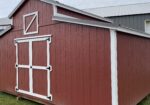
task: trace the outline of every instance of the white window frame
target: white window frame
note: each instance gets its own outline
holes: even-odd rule
[[[38,22],[39,18],[38,15],[38,11],[30,13],[29,14],[23,15],[23,31],[24,35],[26,35],[37,34],[39,31],[39,20]],[[35,20],[36,22],[36,26],[37,24],[36,29],[37,30],[30,32],[28,32],[28,31],[32,25],[32,24]],[[33,16],[33,17],[27,27],[26,26],[26,17],[30,17],[28,16]]]
[[[16,92],[17,92],[29,95],[43,99],[52,101],[52,95],[50,91],[51,90],[50,87],[51,89],[50,83],[51,85],[50,76],[51,78],[50,74],[52,70],[52,66],[50,64],[50,47],[51,39],[51,35],[46,35],[42,36],[30,37],[23,38],[19,38],[15,39],[16,53],[16,66],[15,64],[16,70],[16,88],[15,86]],[[33,42],[37,42],[38,41],[47,41],[47,66],[36,66],[32,64],[32,44]],[[33,70],[36,70],[34,69],[38,70],[38,69],[42,70],[46,70],[47,72],[47,96],[42,95],[35,93],[33,93]],[[24,43],[27,42],[29,43],[29,65],[25,65],[19,64],[18,59],[18,44],[20,43]],[[19,89],[19,84],[18,86],[19,81],[19,77],[18,79],[19,75],[18,74],[19,68],[25,68],[29,69],[29,91],[27,91]]]

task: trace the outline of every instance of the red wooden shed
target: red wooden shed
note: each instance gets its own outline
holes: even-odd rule
[[[130,29],[120,27],[113,25],[112,21],[71,7],[52,0],[22,0],[12,13],[9,16],[13,21],[12,27],[0,34],[0,91],[6,92],[30,99],[35,100],[51,105],[135,105],[147,95],[150,93],[150,63],[150,35]]]

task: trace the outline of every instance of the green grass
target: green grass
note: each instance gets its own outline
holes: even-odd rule
[[[150,95],[148,96],[141,101],[138,105],[150,105]]]
[[[42,105],[28,100],[22,99],[17,100],[16,97],[5,93],[1,93],[0,91],[0,105]]]
[[[28,100],[22,99],[17,100],[15,96],[0,92],[0,105],[41,105],[43,104],[36,103]],[[150,105],[150,96],[147,96],[146,98],[141,101],[138,105]]]

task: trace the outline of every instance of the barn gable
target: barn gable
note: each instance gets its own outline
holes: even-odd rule
[[[99,21],[102,21],[111,23],[113,21],[110,20],[96,15],[83,11],[69,6],[58,2],[59,1],[47,0],[38,0],[44,2],[48,4],[50,4],[59,9],[57,10],[59,11],[54,11],[58,13],[70,15],[71,14],[68,14],[72,12],[71,17],[75,17],[74,16],[78,18],[91,19]],[[22,0],[18,5],[11,13],[9,16],[9,18],[11,18],[25,2],[29,1],[27,0]],[[77,16],[74,15],[75,13],[76,15]]]
[[[77,9],[60,3],[56,1],[50,0],[33,0],[35,1],[29,0],[22,0],[9,16],[11,18],[13,18],[13,30],[23,30],[22,34],[25,34],[25,32],[24,28],[28,28],[26,29],[29,30],[29,34],[31,30],[35,30],[30,34],[37,34],[40,30],[39,26],[40,27],[47,26],[47,25],[54,24],[60,21],[61,22],[66,22],[80,24],[92,26],[107,28],[116,29],[114,30],[122,31],[128,33],[134,34],[140,36],[149,37],[149,35],[145,33],[139,32],[140,31],[130,29],[126,27],[122,27],[114,25],[115,24],[110,23],[111,21],[105,18],[100,17]],[[24,20],[24,17],[34,13],[37,12],[38,12],[37,14],[38,20],[34,19],[36,21],[31,22],[31,20],[34,18],[30,17],[28,18],[32,18],[27,21],[28,24],[31,23],[31,24],[31,27],[25,27],[30,25],[27,25],[26,24]],[[45,11],[47,12],[42,12]],[[2,35],[4,35],[3,33]],[[34,25],[36,26],[33,26]]]
[[[82,11],[60,3],[52,0],[22,0],[18,5],[12,12],[8,17],[13,19],[13,30],[23,30],[22,34],[26,35],[33,34],[38,34],[39,30],[40,32],[40,27],[52,24],[55,24],[56,22],[52,20],[52,17],[57,16],[61,16],[70,18],[74,18],[81,19],[97,21],[101,22],[105,22],[110,23],[111,21],[107,19],[88,13]],[[35,15],[36,12],[36,17]]]
[[[23,30],[24,34],[23,32],[24,35],[26,31],[27,31],[31,32],[31,34],[35,34],[38,33],[38,29],[39,27],[44,26],[49,24],[53,24],[52,19],[51,19],[53,15],[53,9],[52,5],[49,5],[45,3],[42,3],[38,0],[28,0],[24,2],[21,6],[21,8],[13,14],[13,23],[14,29],[12,30]],[[36,33],[32,33],[34,32],[37,31]],[[34,31],[32,32],[30,31]]]

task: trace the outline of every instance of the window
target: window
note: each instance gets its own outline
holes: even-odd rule
[[[145,32],[149,34],[150,34],[150,20],[146,20],[145,23]]]
[[[34,34],[38,33],[38,12],[34,12],[32,13],[28,13],[30,14],[23,15],[23,31],[24,35],[27,35]]]

